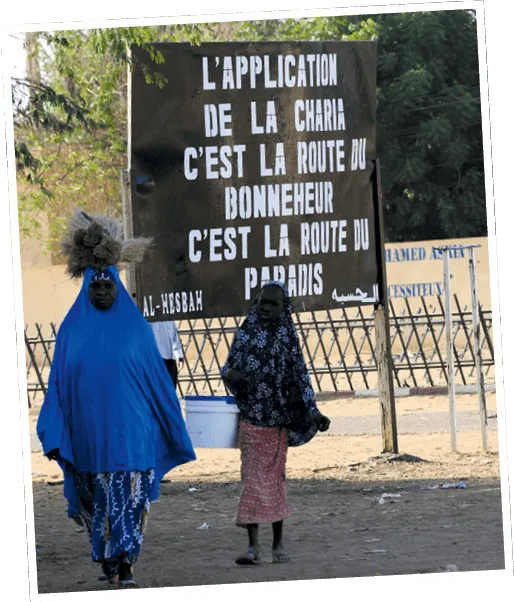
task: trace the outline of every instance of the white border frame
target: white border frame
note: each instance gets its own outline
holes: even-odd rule
[[[385,584],[416,583],[451,583],[464,580],[476,582],[513,576],[513,569],[505,397],[503,382],[503,356],[502,352],[497,247],[495,221],[491,131],[487,75],[487,53],[484,3],[480,1],[460,1],[321,9],[300,9],[170,17],[141,17],[134,19],[113,19],[8,25],[0,26],[0,43],[2,55],[3,87],[7,150],[7,165],[13,270],[18,375],[22,438],[23,476],[25,491],[25,517],[27,533],[27,550],[29,565],[29,584],[32,601],[39,602],[78,600],[133,599],[175,597],[194,594],[226,594],[230,592],[261,591],[319,591],[322,587],[330,591],[347,587],[377,587]],[[481,106],[486,194],[492,314],[493,318],[496,383],[496,400],[498,412],[498,431],[504,543],[506,569],[497,571],[480,571],[422,575],[401,575],[386,577],[363,577],[347,579],[329,579],[309,581],[290,581],[181,587],[149,588],[133,590],[39,594],[37,583],[30,437],[25,351],[23,343],[24,338],[23,301],[14,144],[13,110],[11,95],[11,70],[10,35],[17,33],[82,29],[101,29],[121,27],[170,24],[210,23],[274,19],[324,17],[344,15],[378,14],[404,12],[430,12],[467,9],[476,11],[478,38]]]

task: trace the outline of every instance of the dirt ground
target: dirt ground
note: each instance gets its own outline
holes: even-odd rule
[[[451,454],[448,432],[430,432],[430,413],[447,412],[448,403],[446,397],[412,397],[397,399],[397,417],[415,414],[428,419],[418,433],[399,434],[400,459],[392,462],[381,456],[381,436],[369,435],[329,434],[317,437],[305,447],[290,450],[288,464],[288,496],[295,513],[286,522],[285,542],[293,561],[290,565],[272,565],[270,560],[271,529],[263,528],[262,541],[266,554],[261,566],[247,568],[235,566],[234,559],[247,545],[245,532],[234,524],[239,491],[239,451],[197,449],[197,461],[172,471],[162,486],[160,500],[153,505],[142,553],[135,572],[140,587],[157,587],[423,573],[451,570],[467,571],[504,569],[500,480],[497,430],[489,429],[489,452],[483,453],[479,429],[458,432],[459,454]],[[32,454],[38,585],[39,593],[100,590],[112,587],[97,579],[101,572],[90,560],[90,550],[85,534],[76,531],[76,524],[67,519],[60,470],[34,450]],[[378,415],[377,399],[347,399],[320,403],[322,411],[336,420]],[[475,395],[457,397],[458,412],[477,411]],[[466,481],[466,489],[440,489],[439,484]],[[489,416],[496,413],[494,392],[487,396]],[[33,433],[38,410],[31,410],[31,429]],[[399,497],[381,497],[388,493]]]

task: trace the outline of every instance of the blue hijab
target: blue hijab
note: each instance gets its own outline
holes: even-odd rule
[[[110,267],[102,277],[113,280],[117,287],[116,299],[110,309],[100,310],[94,307],[89,297],[89,284],[98,274],[90,267],[85,273],[80,293],[61,325],[57,335],[47,393],[38,419],[37,430],[45,454],[57,448],[59,464],[64,474],[64,493],[68,501],[68,513],[71,517],[79,511],[73,472],[106,473],[121,471],[143,471],[154,469],[155,475],[150,500],[158,499],[160,479],[172,468],[196,459],[173,384],[158,350],[152,330],[127,292],[115,267]]]
[[[220,373],[227,388],[235,397],[240,413],[241,419],[257,426],[286,428],[288,432],[288,446],[295,447],[308,443],[318,432],[317,416],[318,410],[314,392],[292,316],[292,308],[287,290],[282,282],[269,280],[262,288],[274,285],[282,289],[284,296],[284,309],[277,321],[271,324],[264,323],[260,317],[258,309],[258,297],[253,303],[243,323],[236,333],[228,354],[227,360]],[[234,387],[226,379],[226,374],[231,369],[238,370],[249,379],[249,385],[239,389]]]

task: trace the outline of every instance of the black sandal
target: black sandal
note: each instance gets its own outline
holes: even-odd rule
[[[119,565],[118,561],[112,561],[102,560],[102,566],[103,576],[99,577],[100,580],[106,579],[110,584],[116,583],[117,579],[118,579]]]
[[[235,562],[240,566],[247,566],[260,564],[260,560],[256,553],[252,552],[247,553],[242,555],[237,558]]]

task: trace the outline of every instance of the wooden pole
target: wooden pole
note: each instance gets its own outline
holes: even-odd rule
[[[41,83],[41,75],[38,55],[35,51],[37,42],[38,34],[35,32],[25,32],[25,37],[26,69],[27,79],[32,83],[38,84]]]
[[[123,217],[124,239],[133,238],[132,200],[132,196],[131,192],[132,188],[131,181],[131,175],[129,170],[121,170],[121,184],[122,206]],[[135,282],[135,273],[133,264],[128,264],[126,271],[126,278],[127,290],[132,297],[133,297],[136,291]]]
[[[486,403],[484,379],[482,363],[482,356],[480,334],[480,327],[476,270],[474,247],[470,246],[468,249],[468,258],[470,277],[470,284],[473,330],[473,347],[477,384],[477,393],[478,397],[481,422],[481,426],[482,446],[484,451],[488,451],[488,435],[487,410]]]
[[[381,428],[384,453],[398,453],[398,446],[395,405],[394,392],[394,386],[392,380],[392,365],[390,349],[390,342],[388,322],[388,313],[383,305],[378,305],[374,312],[374,318],[376,337],[376,352],[377,366],[379,381],[379,398],[381,414]]]
[[[122,205],[124,233],[125,240],[134,236],[133,223],[133,217],[132,194],[133,187],[132,176],[132,151],[131,147],[132,113],[132,64],[130,60],[127,66],[127,131],[128,135],[127,142],[127,161],[128,169],[121,171],[121,183]],[[136,283],[135,268],[132,263],[127,266],[126,275],[127,289],[132,298],[136,301],[135,297],[136,293]],[[131,59],[131,49],[128,45],[127,52],[129,59]]]
[[[375,305],[374,312],[374,318],[376,338],[376,356],[379,384],[379,398],[381,413],[381,427],[383,446],[383,453],[398,453],[398,444],[393,375],[393,368],[391,348],[391,341],[389,323],[389,307],[384,248],[385,239],[379,159],[375,163],[375,168],[372,176],[377,238],[376,243],[377,262],[379,269],[379,292],[380,302]]]
[[[451,292],[450,287],[450,276],[449,253],[448,247],[443,247],[444,276],[445,316],[446,339],[447,357],[448,390],[450,421],[451,447],[453,452],[457,452],[457,433],[456,410],[455,378],[454,369],[454,359],[453,350]]]

